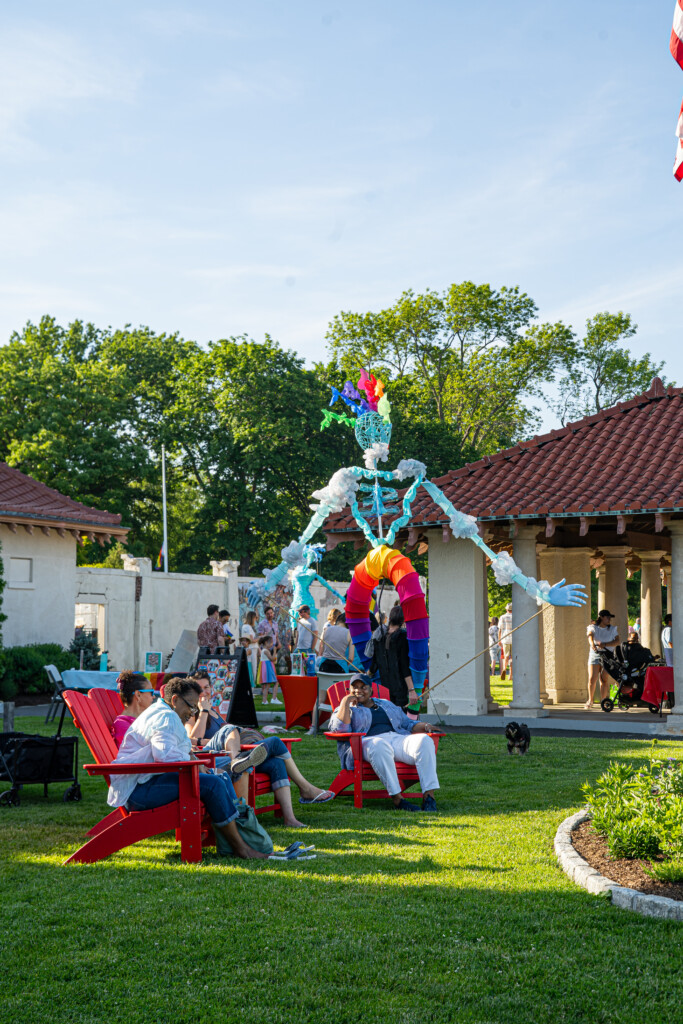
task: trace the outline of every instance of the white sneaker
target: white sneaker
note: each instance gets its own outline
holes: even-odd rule
[[[281,701],[277,699],[271,699],[270,704],[281,705],[282,705],[282,701]]]

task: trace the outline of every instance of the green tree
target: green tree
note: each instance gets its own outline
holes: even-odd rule
[[[182,472],[196,495],[191,533],[177,559],[187,568],[206,566],[209,558],[239,558],[243,575],[279,560],[281,547],[299,534],[310,517],[311,493],[327,480],[341,462],[330,437],[320,435],[321,411],[329,397],[315,373],[304,368],[303,361],[268,337],[261,344],[243,337],[223,339],[210,344],[207,352],[196,352],[184,367],[183,383],[168,414],[175,428],[169,444],[175,464],[174,472]]]
[[[659,376],[665,364],[653,362],[648,352],[639,358],[634,358],[628,349],[619,345],[636,335],[637,328],[629,314],[601,312],[586,321],[586,331],[583,339],[574,341],[566,347],[561,360],[563,372],[558,385],[558,398],[550,405],[563,424],[593,414],[627,400],[648,389],[654,377]]]
[[[528,398],[541,397],[541,385],[551,380],[560,358],[572,341],[571,331],[562,324],[538,324],[536,303],[516,287],[495,290],[488,286],[465,282],[453,285],[442,294],[430,290],[419,295],[407,290],[393,306],[375,313],[342,312],[331,323],[327,336],[334,362],[345,375],[354,376],[361,364],[388,375],[392,396],[402,396],[402,405],[411,420],[448,424],[460,448],[480,455],[492,452],[524,436],[536,426],[537,417],[527,404]]]
[[[160,443],[171,428],[163,414],[179,385],[178,369],[193,346],[175,337],[157,336],[147,328],[111,332],[77,320],[65,328],[46,315],[37,326],[29,322],[21,333],[13,334],[8,344],[0,349],[0,458],[82,503],[121,514],[125,525],[130,526],[129,548],[133,553],[146,554],[156,537],[160,518]],[[79,560],[100,561],[103,551],[92,544],[79,552]]]

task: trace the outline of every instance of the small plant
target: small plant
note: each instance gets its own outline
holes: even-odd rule
[[[651,877],[661,882],[676,883],[683,882],[683,859],[667,860],[655,862],[644,868],[645,873]]]
[[[80,662],[80,658],[81,650],[83,653],[83,669],[89,671],[95,671],[99,669],[100,661],[100,649],[97,639],[90,633],[83,631],[73,639],[69,648],[70,652],[76,655]]]

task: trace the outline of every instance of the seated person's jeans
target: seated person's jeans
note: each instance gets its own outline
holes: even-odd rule
[[[291,758],[291,754],[285,744],[277,737],[268,737],[261,745],[265,746],[268,753],[267,759],[259,766],[257,770],[269,776],[273,792],[278,788],[291,785],[284,761]],[[203,751],[215,752],[222,751],[225,747],[227,738],[234,728],[232,725],[225,725],[202,747]],[[215,767],[229,770],[231,762],[229,756],[215,758]]]
[[[220,827],[226,825],[238,817],[237,798],[230,777],[226,774],[220,775],[199,773],[200,797],[213,823]],[[126,807],[131,811],[142,811],[162,806],[178,799],[179,793],[179,774],[174,772],[155,775],[145,783],[138,783],[128,799]]]

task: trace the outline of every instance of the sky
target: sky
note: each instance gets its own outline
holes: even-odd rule
[[[601,310],[630,312],[640,327],[630,349],[666,361],[667,378],[683,383],[683,187],[672,176],[683,75],[667,51],[675,0],[574,0],[570,5],[531,0],[421,0],[288,0],[99,3],[3,0],[0,10],[0,345],[28,321],[49,313],[64,323],[80,317],[101,326],[144,325],[199,341],[244,334],[259,340],[267,333],[311,363],[326,355],[326,326],[340,310],[369,311],[392,305],[406,288],[442,290],[458,280],[520,287],[536,301],[541,321],[564,320],[581,334],[586,318]]]

